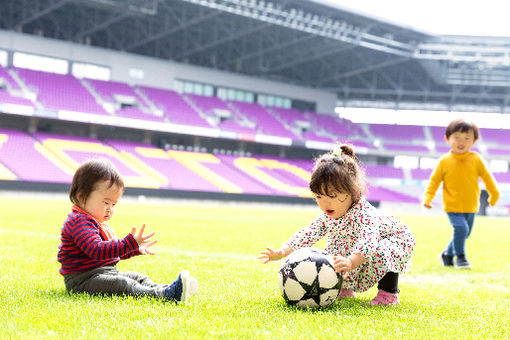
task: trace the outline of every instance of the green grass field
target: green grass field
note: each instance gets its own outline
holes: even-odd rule
[[[199,280],[200,290],[185,306],[148,298],[90,296],[85,294],[70,294],[65,291],[56,257],[60,228],[70,208],[67,200],[0,197],[0,235],[2,239],[1,254],[0,307],[2,311],[0,338],[11,339],[57,338],[64,339],[221,339],[226,338],[259,339],[321,338],[326,339],[384,339],[388,338],[437,339],[510,339],[510,219],[477,217],[474,231],[467,244],[468,257],[475,269],[461,271],[440,266],[437,256],[452,234],[446,216],[398,216],[411,227],[417,241],[412,270],[401,278],[401,305],[394,307],[369,307],[365,305],[376,293],[375,287],[353,299],[338,301],[328,308],[320,310],[304,310],[288,307],[278,292],[277,273],[280,263],[261,264],[255,257],[267,245],[277,247],[299,228],[303,227],[319,213],[318,209],[304,209],[232,204],[208,205],[164,203],[140,204],[120,201],[110,224],[120,237],[126,236],[132,225],[147,223],[147,229],[157,231],[159,241],[156,256],[141,256],[121,262],[118,266],[121,270],[133,270],[148,274],[155,282],[171,282],[181,269],[187,268]]]

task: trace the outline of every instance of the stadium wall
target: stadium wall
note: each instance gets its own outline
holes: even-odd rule
[[[110,67],[112,80],[128,83],[169,89],[173,89],[173,84],[175,79],[187,80],[267,94],[282,96],[289,98],[315,102],[317,112],[333,113],[336,105],[336,94],[327,92],[255,78],[217,70],[132,54],[114,51],[100,48],[8,31],[0,30],[0,48],[13,52],[16,51],[64,59],[71,61],[83,62]],[[129,76],[129,71],[132,67],[144,71],[144,79],[134,79]]]

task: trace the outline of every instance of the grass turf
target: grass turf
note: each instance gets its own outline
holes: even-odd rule
[[[328,308],[317,310],[303,310],[287,306],[277,289],[277,274],[279,263],[262,264],[255,258],[265,246],[277,247],[294,232],[303,227],[319,213],[318,209],[225,204],[220,205],[159,203],[141,204],[121,201],[110,224],[121,238],[133,227],[147,222],[147,231],[157,231],[159,242],[155,247],[157,255],[136,257],[118,264],[120,271],[134,270],[149,275],[155,282],[172,282],[181,269],[187,268],[199,280],[200,290],[185,306],[148,298],[92,296],[85,294],[70,294],[65,291],[56,257],[60,228],[71,206],[66,200],[0,197],[0,234],[2,238],[0,294],[0,307],[3,311],[0,338],[66,338],[122,339],[129,338],[171,339],[190,338],[241,338],[245,339],[324,338],[375,339],[379,338],[510,339],[510,255],[508,248],[510,225],[508,218],[477,217],[473,233],[467,243],[468,258],[475,267],[471,271],[440,267],[437,256],[452,235],[446,216],[399,216],[412,230],[417,240],[412,270],[401,278],[401,305],[394,307],[369,307],[365,305],[376,293],[375,287],[353,299],[338,301]]]

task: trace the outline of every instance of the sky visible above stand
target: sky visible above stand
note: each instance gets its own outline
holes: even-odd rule
[[[510,11],[510,1],[504,0],[488,0],[480,1],[466,0],[462,1],[456,0],[329,0],[315,1],[325,3],[331,6],[355,11],[360,14],[390,22],[404,27],[411,28],[426,33],[437,35],[464,35],[473,36],[506,37],[510,38],[510,20],[508,19]]]

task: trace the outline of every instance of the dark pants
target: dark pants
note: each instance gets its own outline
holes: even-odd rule
[[[378,289],[394,294],[396,294],[399,292],[398,285],[399,273],[389,272],[378,282]]]
[[[64,275],[64,282],[67,290],[77,292],[86,292],[92,294],[103,293],[101,294],[116,295],[148,296],[157,297],[168,297],[168,290],[165,294],[165,289],[171,285],[158,284],[151,281],[149,277],[135,272],[119,272],[115,266],[105,266],[85,272],[68,274]]]

